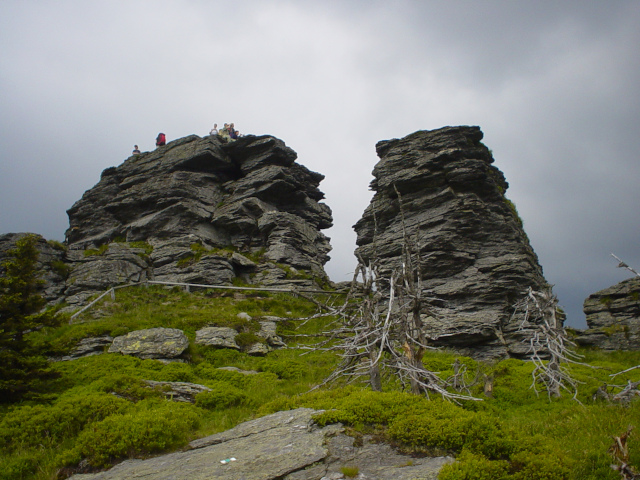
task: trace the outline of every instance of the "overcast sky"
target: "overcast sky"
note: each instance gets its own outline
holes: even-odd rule
[[[1,0],[0,11],[0,233],[31,231],[61,241],[69,222],[65,211],[98,181],[102,169],[122,163],[137,143],[143,151],[154,149],[154,138],[160,130],[171,140],[191,134],[206,135],[214,123],[233,122],[242,133],[275,135],[298,153],[298,162],[327,176],[320,186],[333,213],[335,226],[328,231],[333,248],[327,270],[334,281],[349,279],[354,266],[355,235],[352,228],[373,196],[368,187],[376,161],[375,142],[449,125],[480,125],[498,166],[511,184],[506,195],[516,204],[545,274],[568,313],[568,325],[585,327],[582,303],[588,295],[632,275],[616,266],[611,251],[640,270],[639,220],[640,140],[640,1],[485,0],[343,1],[239,1],[185,0],[179,1]]]

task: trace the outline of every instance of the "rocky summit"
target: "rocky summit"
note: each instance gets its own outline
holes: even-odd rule
[[[70,226],[66,233],[66,253],[53,248],[41,239],[47,257],[54,257],[60,268],[60,276],[48,275],[48,299],[63,299],[71,306],[83,304],[89,296],[119,284],[149,280],[214,285],[230,284],[237,279],[253,284],[283,287],[314,287],[328,281],[324,268],[330,249],[329,239],[320,231],[332,226],[331,209],[320,201],[325,197],[318,187],[324,176],[296,163],[297,154],[280,140],[271,136],[246,136],[227,144],[217,136],[200,137],[193,135],[169,143],[153,151],[132,156],[118,166],[103,171],[99,182],[68,210]],[[0,239],[0,247],[10,248],[19,236],[7,234]]]
[[[529,287],[538,290],[548,287],[535,253],[530,245],[521,221],[513,205],[505,196],[508,185],[502,172],[494,166],[491,152],[481,141],[484,135],[478,126],[460,126],[428,131],[418,131],[403,138],[379,142],[375,147],[380,160],[374,168],[371,189],[375,192],[372,201],[354,228],[357,234],[357,256],[366,263],[377,260],[382,277],[389,278],[394,270],[401,268],[403,247],[406,238],[421,258],[419,275],[424,298],[429,298],[428,309],[421,312],[432,345],[452,347],[475,358],[489,358],[526,355],[528,348],[518,330],[521,318],[513,318],[513,305],[524,296]]]

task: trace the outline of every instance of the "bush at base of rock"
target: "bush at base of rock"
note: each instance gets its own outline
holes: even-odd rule
[[[221,409],[240,404],[247,400],[246,394],[241,390],[228,383],[222,382],[216,382],[208,386],[212,389],[210,391],[199,393],[195,398],[196,406],[208,409]]]
[[[146,455],[171,449],[186,443],[193,429],[198,427],[201,415],[193,406],[189,405],[156,400],[154,401],[143,401],[137,404],[134,412],[111,416],[83,431],[78,437],[75,448],[62,455],[61,459],[65,465],[78,464],[84,457],[93,467],[105,467],[115,460],[129,456]]]

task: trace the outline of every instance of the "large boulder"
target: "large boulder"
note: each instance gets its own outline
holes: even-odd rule
[[[588,329],[578,333],[576,340],[580,345],[599,348],[605,350],[640,350],[640,277],[634,277],[592,294],[585,300],[583,309],[586,316]]]
[[[238,350],[240,349],[239,345],[236,343],[235,338],[238,333],[235,329],[228,327],[205,327],[196,331],[196,337],[195,342],[196,344],[208,346],[216,348],[228,348]]]
[[[379,142],[376,147],[380,160],[374,168],[371,189],[375,192],[372,201],[354,227],[357,234],[357,255],[366,262],[377,258],[382,278],[390,278],[393,271],[401,268],[405,236],[421,257],[419,274],[424,298],[429,300],[429,308],[421,312],[432,345],[453,347],[465,354],[480,358],[523,356],[526,352],[521,343],[523,339],[517,328],[521,318],[512,318],[514,304],[525,295],[529,287],[538,290],[548,287],[535,253],[531,247],[515,208],[505,195],[508,185],[501,171],[494,166],[491,152],[481,141],[483,135],[480,128],[460,126],[416,132],[403,138]]]
[[[189,344],[188,339],[182,331],[178,329],[168,328],[152,328],[131,332],[126,335],[115,337],[109,349],[109,353],[120,353],[126,355],[130,355],[145,359],[173,359],[178,357],[188,348]]]

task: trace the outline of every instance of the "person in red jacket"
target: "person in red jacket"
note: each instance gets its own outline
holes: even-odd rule
[[[166,144],[166,137],[164,133],[159,133],[156,139],[156,147],[163,146]]]

